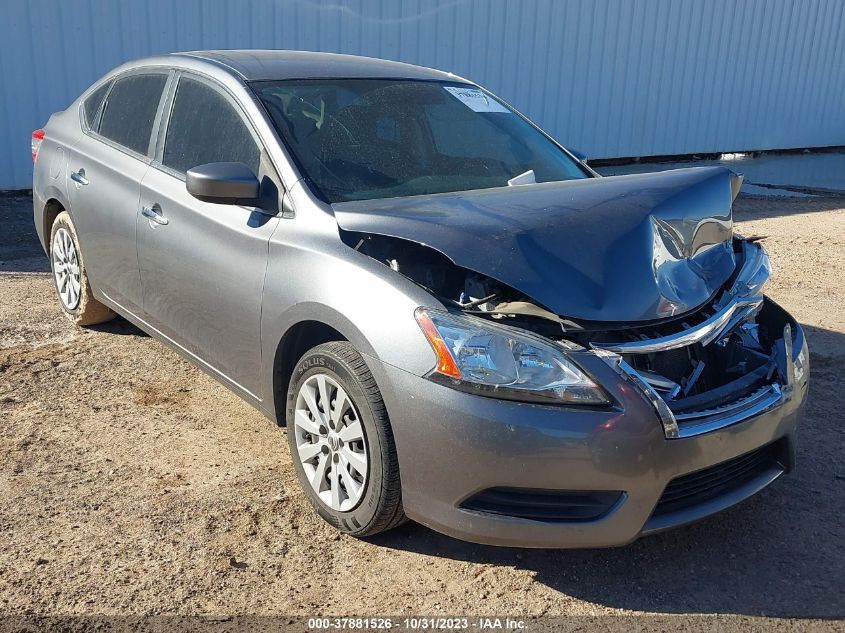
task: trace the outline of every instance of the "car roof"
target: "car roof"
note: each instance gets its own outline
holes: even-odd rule
[[[244,80],[251,81],[317,78],[379,78],[466,81],[450,73],[405,63],[352,55],[316,52],[277,50],[207,50],[174,53],[173,56],[184,56],[206,60],[237,74]]]

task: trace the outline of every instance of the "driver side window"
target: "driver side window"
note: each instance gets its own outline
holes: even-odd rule
[[[192,167],[213,162],[240,162],[248,166],[254,174],[259,175],[261,151],[240,114],[233,105],[222,93],[205,83],[183,75],[179,80],[166,133],[162,161],[165,166],[184,174]]]

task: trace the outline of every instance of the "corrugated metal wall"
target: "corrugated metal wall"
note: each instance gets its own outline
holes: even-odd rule
[[[512,103],[562,141],[597,158],[838,145],[845,145],[845,5],[841,0],[518,0],[0,0],[0,189],[30,186],[29,132],[43,124],[51,112],[64,108],[97,77],[125,60],[168,51],[210,48],[280,48],[333,51],[381,57],[441,68],[478,81]]]

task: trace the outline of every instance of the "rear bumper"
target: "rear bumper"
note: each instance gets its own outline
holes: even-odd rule
[[[436,530],[461,539],[494,545],[532,547],[603,547],[627,544],[642,535],[690,523],[729,507],[759,491],[791,467],[795,432],[808,385],[807,375],[783,404],[725,428],[689,437],[668,439],[649,401],[600,361],[591,371],[623,406],[619,409],[596,410],[560,408],[503,401],[467,394],[439,385],[368,357],[367,361],[383,393],[392,424],[399,455],[405,511],[409,517]],[[469,498],[490,488],[579,491],[621,491],[621,499],[599,518],[583,521],[534,520],[476,511],[461,507]],[[783,457],[718,496],[680,510],[651,517],[668,484],[679,477],[725,462],[780,440]]]
[[[40,244],[45,253],[49,254],[47,244],[49,240],[49,236],[44,234],[44,210],[46,206],[46,200],[37,189],[33,189],[33,218],[37,236]]]

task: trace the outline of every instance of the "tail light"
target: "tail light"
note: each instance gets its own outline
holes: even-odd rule
[[[37,129],[32,134],[31,145],[32,157],[33,163],[36,160],[39,150],[44,138],[44,129]]]

